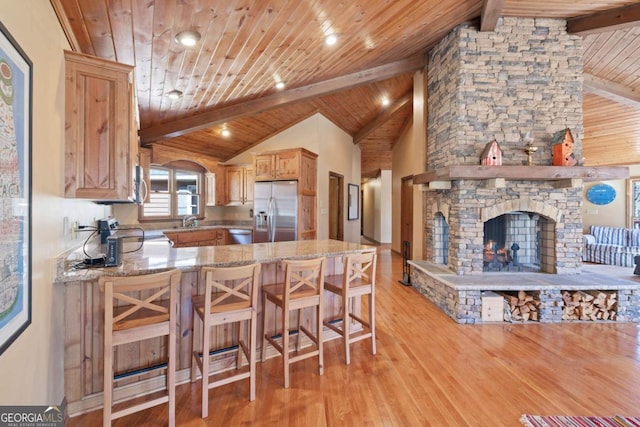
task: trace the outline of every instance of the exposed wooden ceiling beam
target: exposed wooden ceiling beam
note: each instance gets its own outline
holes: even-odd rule
[[[174,137],[266,111],[278,107],[320,96],[326,95],[361,85],[384,80],[402,74],[423,68],[426,63],[426,55],[420,54],[415,56],[350,74],[273,94],[241,103],[215,109],[171,122],[140,130],[140,139],[143,144],[166,138]]]
[[[608,10],[588,15],[578,17],[567,20],[567,29],[568,33],[584,35],[607,31],[616,30],[636,26],[640,24],[640,3]]]
[[[616,102],[636,108],[640,108],[640,93],[630,88],[611,81],[607,80],[586,73],[583,74],[584,82],[583,86],[585,91],[598,95]]]
[[[504,4],[504,0],[484,0],[481,13],[480,31],[494,31],[497,25],[498,19],[500,18]]]
[[[404,95],[378,115],[370,122],[366,124],[363,128],[354,135],[354,145],[360,142],[364,139],[372,132],[392,117],[397,111],[403,107],[413,99],[413,90]]]

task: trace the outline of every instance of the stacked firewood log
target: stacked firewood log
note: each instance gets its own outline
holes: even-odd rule
[[[511,315],[511,319],[515,321],[535,321],[539,320],[539,312],[540,300],[522,290],[515,293],[508,293],[506,292],[502,293],[509,306],[509,308]]]
[[[562,320],[588,320],[592,321],[599,320],[615,320],[617,315],[617,291],[562,291],[562,298],[564,303]]]

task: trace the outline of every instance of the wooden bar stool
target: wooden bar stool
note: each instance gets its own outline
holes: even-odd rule
[[[323,375],[323,350],[322,346],[323,316],[323,296],[325,257],[315,259],[283,261],[285,273],[284,282],[278,284],[263,286],[262,312],[263,316],[263,329],[264,335],[262,349],[262,360],[265,360],[267,342],[271,344],[283,357],[284,387],[289,388],[289,365],[308,358],[318,356],[319,375]],[[266,301],[272,302],[275,306],[280,308],[282,313],[282,340],[281,344],[276,341],[273,335],[268,333],[266,327],[267,318],[266,311]],[[298,331],[296,345],[296,355],[291,357],[289,349],[290,335],[290,313],[293,309],[298,311]],[[315,321],[316,331],[315,335],[301,323],[302,309],[316,306],[317,317]],[[304,333],[315,345],[313,350],[301,352],[301,333]]]
[[[164,403],[168,401],[169,426],[175,426],[176,342],[176,329],[178,296],[177,295],[181,277],[181,270],[174,269],[165,272],[134,276],[107,277],[102,275],[99,280],[99,285],[105,296],[104,351],[104,399],[103,422],[104,426],[111,426],[111,420]],[[168,346],[166,380],[166,395],[144,401],[113,412],[114,352],[116,346],[163,336],[168,336]],[[149,372],[146,370],[140,374]]]
[[[202,376],[202,417],[206,418],[208,414],[208,389],[217,387],[247,378],[250,380],[250,401],[255,400],[256,378],[257,304],[258,287],[260,275],[261,265],[256,263],[247,266],[219,268],[209,267],[203,267],[202,272],[205,282],[205,294],[193,298],[193,324],[194,332],[191,373],[191,381],[195,383],[198,368]],[[238,346],[236,362],[236,372],[232,374],[226,373],[209,373],[210,335],[210,328],[219,325],[238,322]],[[201,347],[197,348],[196,333],[196,318],[200,320],[201,326],[199,330],[201,338]],[[249,321],[249,339],[247,344],[242,325],[243,321]],[[243,353],[248,361],[248,369],[242,369],[242,357]]]
[[[324,325],[342,336],[345,352],[346,364],[350,365],[350,344],[354,342],[369,338],[371,339],[371,354],[376,355],[375,328],[375,279],[377,254],[373,252],[348,255],[344,257],[344,274],[327,277],[325,283],[326,290],[340,296],[342,300],[342,323],[341,327],[336,326],[336,319],[324,322]],[[368,296],[368,320],[364,319],[352,311],[357,298],[361,298],[366,295]],[[353,320],[362,325],[363,330],[352,332]]]

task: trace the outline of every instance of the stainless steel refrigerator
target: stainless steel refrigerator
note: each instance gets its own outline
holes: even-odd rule
[[[298,210],[298,200],[297,181],[274,181],[270,182],[256,182],[254,197],[254,222],[253,243],[297,240]]]

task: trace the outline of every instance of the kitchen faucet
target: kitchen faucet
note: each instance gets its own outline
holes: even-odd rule
[[[193,215],[189,216],[187,216],[183,217],[183,227],[187,227],[189,224],[190,222],[192,227],[195,227],[196,225],[197,216]]]

